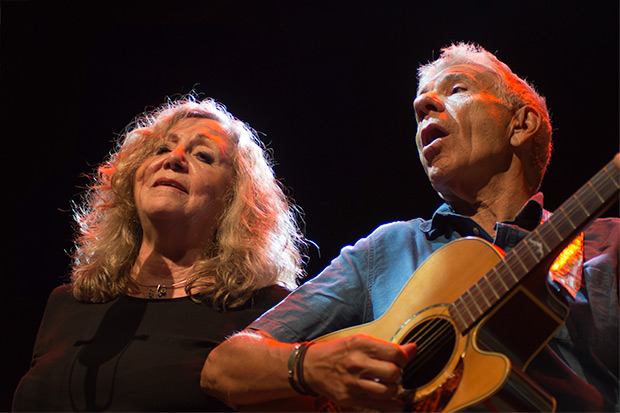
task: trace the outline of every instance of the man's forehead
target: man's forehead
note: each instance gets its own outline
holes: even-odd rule
[[[469,79],[476,82],[483,82],[489,79],[493,76],[493,72],[487,67],[473,63],[461,63],[444,67],[428,75],[421,77],[418,86],[418,94],[422,93],[435,87],[434,86],[443,82],[461,79]]]

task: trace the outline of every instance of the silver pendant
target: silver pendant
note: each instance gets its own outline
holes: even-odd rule
[[[160,298],[164,297],[166,295],[167,291],[167,289],[165,285],[160,285],[162,284],[158,285],[156,290],[157,292],[157,297]]]

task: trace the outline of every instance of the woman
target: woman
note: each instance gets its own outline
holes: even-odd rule
[[[199,101],[192,96],[168,104],[135,120],[121,139],[118,150],[99,168],[82,205],[75,208],[78,230],[70,284],[56,288],[50,296],[36,340],[31,368],[18,385],[13,402],[13,410],[80,411],[156,411],[229,410],[225,405],[201,392],[199,383],[201,367],[212,348],[284,298],[302,274],[304,240],[297,229],[295,212],[275,179],[268,159],[254,132],[213,100]]]

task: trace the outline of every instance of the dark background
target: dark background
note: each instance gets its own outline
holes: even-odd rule
[[[475,41],[494,53],[519,75],[532,81],[547,98],[554,124],[555,150],[543,187],[547,209],[553,210],[605,164],[618,149],[618,4],[613,2],[519,1],[438,2],[396,1],[229,1],[177,1],[125,2],[1,1],[1,67],[3,168],[8,246],[4,250],[3,348],[1,410],[10,410],[11,395],[19,378],[27,370],[35,336],[47,295],[67,273],[72,233],[71,203],[88,180],[83,177],[107,155],[115,138],[137,114],[160,105],[167,97],[195,91],[223,102],[233,114],[261,132],[277,159],[276,172],[306,214],[306,235],[320,246],[320,255],[313,249],[307,272],[313,276],[344,247],[388,221],[430,215],[439,203],[419,164],[413,141],[415,125],[411,103],[415,93],[417,66],[437,56],[440,48],[454,41]],[[606,214],[618,216],[617,204]]]

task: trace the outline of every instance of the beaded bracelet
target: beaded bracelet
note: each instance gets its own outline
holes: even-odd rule
[[[319,397],[306,383],[303,376],[303,362],[307,349],[314,343],[308,342],[303,342],[295,346],[294,349],[289,358],[288,365],[288,378],[292,388],[299,393],[303,395],[308,395],[314,397]],[[297,381],[295,380],[295,376],[297,376]]]

